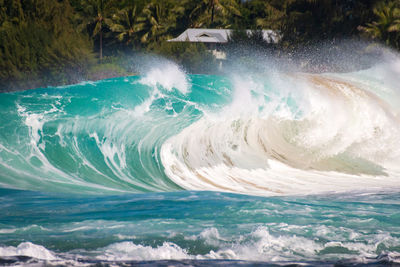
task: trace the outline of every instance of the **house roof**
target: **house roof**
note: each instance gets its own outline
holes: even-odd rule
[[[192,42],[213,43],[227,43],[229,35],[231,34],[232,30],[228,29],[201,29],[189,28],[177,37],[172,39],[168,40],[168,42]],[[264,39],[268,42],[272,42],[276,43],[279,38],[277,33],[271,30],[262,30]],[[246,30],[249,36],[252,30]]]

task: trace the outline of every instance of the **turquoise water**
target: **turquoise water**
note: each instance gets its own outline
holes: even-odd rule
[[[386,63],[365,71],[343,74],[313,74],[268,72],[259,74],[205,75],[188,75],[170,63],[152,69],[140,76],[124,77],[60,87],[52,87],[21,92],[4,93],[0,95],[0,257],[1,264],[37,263],[70,264],[107,262],[114,263],[174,260],[196,264],[227,264],[259,262],[284,264],[289,263],[387,263],[400,261],[400,136],[397,74],[389,75],[394,63]]]

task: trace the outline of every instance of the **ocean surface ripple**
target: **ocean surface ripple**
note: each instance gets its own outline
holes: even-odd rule
[[[232,260],[282,263],[345,260],[358,263],[379,262],[383,258],[390,262],[399,262],[400,241],[400,60],[392,59],[358,72],[317,74],[277,71],[233,73],[229,75],[188,75],[172,62],[155,66],[141,76],[121,77],[60,87],[50,87],[20,92],[2,93],[0,99],[0,264],[37,263],[42,261],[70,265],[82,263],[173,260],[208,260]]]

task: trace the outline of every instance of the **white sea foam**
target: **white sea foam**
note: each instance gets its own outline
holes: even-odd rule
[[[147,90],[138,94],[145,99],[139,104],[129,105],[117,96],[109,97],[109,87],[99,86],[95,97],[70,93],[66,90],[65,100],[59,95],[37,94],[38,99],[45,100],[43,106],[31,106],[24,95],[16,102],[20,119],[17,146],[0,144],[1,166],[7,171],[8,187],[65,191],[71,188],[81,187],[88,191],[170,191],[178,188],[164,177],[163,171],[175,183],[188,190],[212,190],[261,195],[310,194],[331,191],[339,192],[358,189],[375,190],[400,187],[400,115],[396,70],[399,63],[394,61],[386,65],[376,66],[377,70],[384,69],[374,77],[373,69],[347,74],[268,73],[260,75],[254,73],[233,75],[234,93],[232,103],[225,105],[228,95],[222,99],[212,92],[210,99],[216,103],[208,101],[209,92],[195,91],[194,99],[187,100],[190,88],[188,76],[177,66],[171,63],[155,64],[136,82],[138,90]],[[88,107],[89,113],[81,113],[76,103],[97,99],[96,104]],[[196,103],[198,96],[205,97]],[[378,77],[382,71],[386,76]],[[185,127],[179,134],[175,132]],[[224,94],[231,94],[228,89]],[[166,137],[174,135],[166,141]]]
[[[235,79],[235,97],[231,105],[218,114],[209,114],[165,142],[161,150],[161,158],[167,175],[175,182],[186,189],[195,190],[215,190],[260,195],[303,194],[355,190],[361,187],[372,190],[399,187],[400,177],[400,132],[398,110],[394,110],[385,101],[356,83],[345,78],[332,77],[328,75],[313,75],[299,74],[279,74],[272,77],[273,82],[262,80],[258,83],[251,79]],[[272,92],[267,87],[275,86]]]
[[[135,117],[143,115],[151,110],[151,106],[155,100],[165,97],[164,93],[173,91],[174,89],[178,91],[183,94],[187,94],[190,89],[190,85],[189,80],[185,72],[177,65],[171,62],[163,62],[165,63],[160,63],[153,66],[146,72],[140,80],[134,82],[134,84],[140,83],[141,84],[146,85],[152,88],[149,95],[141,104],[136,106],[132,114]]]
[[[24,243],[20,243],[17,247],[10,246],[4,247],[0,247],[0,257],[15,256],[26,256],[44,260],[56,260],[57,258],[54,254],[54,253],[48,250],[44,247],[43,246],[34,244],[30,242],[22,242]]]
[[[92,251],[76,250],[64,253],[55,253],[42,246],[25,241],[16,247],[0,247],[0,257],[15,256],[26,256],[49,261],[64,261],[79,258],[83,260],[118,261],[171,260],[194,259],[192,260],[219,259],[273,262],[274,261],[302,261],[325,260],[350,259],[356,262],[366,262],[383,254],[387,256],[396,263],[400,259],[397,252],[384,253],[379,247],[395,247],[400,239],[387,233],[374,232],[367,234],[348,236],[348,234],[354,230],[343,228],[327,227],[321,226],[316,229],[308,229],[316,234],[311,238],[307,238],[302,235],[297,235],[292,232],[292,228],[288,232],[284,231],[291,225],[271,223],[267,226],[260,226],[250,233],[226,237],[218,232],[218,228],[207,228],[196,236],[188,237],[187,240],[197,240],[217,248],[202,254],[190,254],[187,249],[166,240],[163,244],[155,246],[142,245],[127,241],[115,243]],[[304,234],[304,230],[300,234]]]
[[[120,143],[118,146],[109,139],[100,140],[96,132],[89,135],[92,138],[94,138],[99,149],[104,157],[104,161],[111,170],[113,170],[116,175],[120,177],[125,177],[124,172],[123,174],[123,169],[126,168],[126,164],[125,145]]]
[[[67,185],[79,185],[84,187],[104,190],[121,191],[117,189],[107,187],[100,184],[87,182],[82,179],[77,173],[71,173],[54,164],[54,160],[48,157],[46,150],[46,142],[44,138],[46,135],[43,128],[45,124],[57,120],[59,116],[65,114],[63,107],[57,107],[52,104],[46,109],[41,112],[33,112],[25,107],[17,103],[18,111],[18,115],[22,118],[25,125],[28,128],[29,134],[28,138],[29,142],[29,146],[22,148],[16,156],[21,158],[21,160],[26,161],[28,168],[26,169],[9,165],[4,162],[1,163],[14,173],[22,174],[26,178],[30,178],[17,182],[23,184],[29,184],[29,179],[41,182],[42,186],[51,183],[60,187]],[[80,117],[72,118],[70,125],[59,124],[55,133],[60,139],[59,144],[65,147],[66,140],[64,138],[65,132],[71,132],[75,133],[81,130],[77,127],[82,127],[82,123],[75,123]],[[124,150],[118,150],[110,144],[106,143],[104,147],[105,155],[117,153],[118,165],[113,157],[109,166],[124,166],[125,162],[124,155]],[[59,99],[59,96],[49,96],[45,94],[42,97],[46,99]],[[97,170],[88,162],[87,166],[91,166],[93,170]],[[83,154],[76,151],[78,156]],[[84,162],[85,157],[81,157]]]
[[[169,242],[165,242],[160,246],[154,248],[150,246],[137,245],[131,242],[123,242],[119,243],[115,243],[105,248],[103,254],[96,257],[100,260],[115,261],[144,260],[158,260],[181,259],[186,259],[191,258],[186,251],[175,244]]]
[[[187,76],[179,66],[171,62],[169,62],[152,67],[144,76],[144,77],[139,80],[139,83],[147,85],[156,88],[161,85],[161,89],[171,91],[175,89],[179,90],[181,93],[186,94],[190,88]]]
[[[0,234],[8,234],[13,233],[17,231],[17,229],[0,229]]]
[[[318,250],[321,250],[322,245],[303,237],[298,237],[294,235],[288,236],[277,236],[271,235],[266,227],[260,227],[250,234],[251,239],[247,242],[239,242],[230,244],[230,246],[220,249],[216,251],[212,251],[204,256],[205,258],[218,259],[237,259],[253,261],[279,261],[296,260],[297,256],[293,255],[301,255],[301,257],[309,258],[313,258]]]

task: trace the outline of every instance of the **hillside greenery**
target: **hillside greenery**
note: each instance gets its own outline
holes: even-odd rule
[[[132,74],[135,70],[118,63],[129,57],[135,60],[134,54],[148,52],[160,55],[177,62],[190,72],[210,72],[215,70],[209,66],[215,60],[204,44],[174,43],[167,43],[166,40],[177,36],[188,28],[223,28],[238,29],[236,36],[227,47],[254,41],[256,46],[272,53],[283,54],[292,54],[321,42],[329,42],[334,43],[344,38],[371,39],[396,49],[400,49],[400,0],[246,0],[56,0],[0,0],[0,90],[12,90],[56,84],[71,83],[86,79],[100,79],[105,77]],[[279,33],[281,40],[277,45],[264,44],[259,39],[256,29],[272,29]],[[244,29],[255,29],[253,37],[247,37],[239,32]]]

